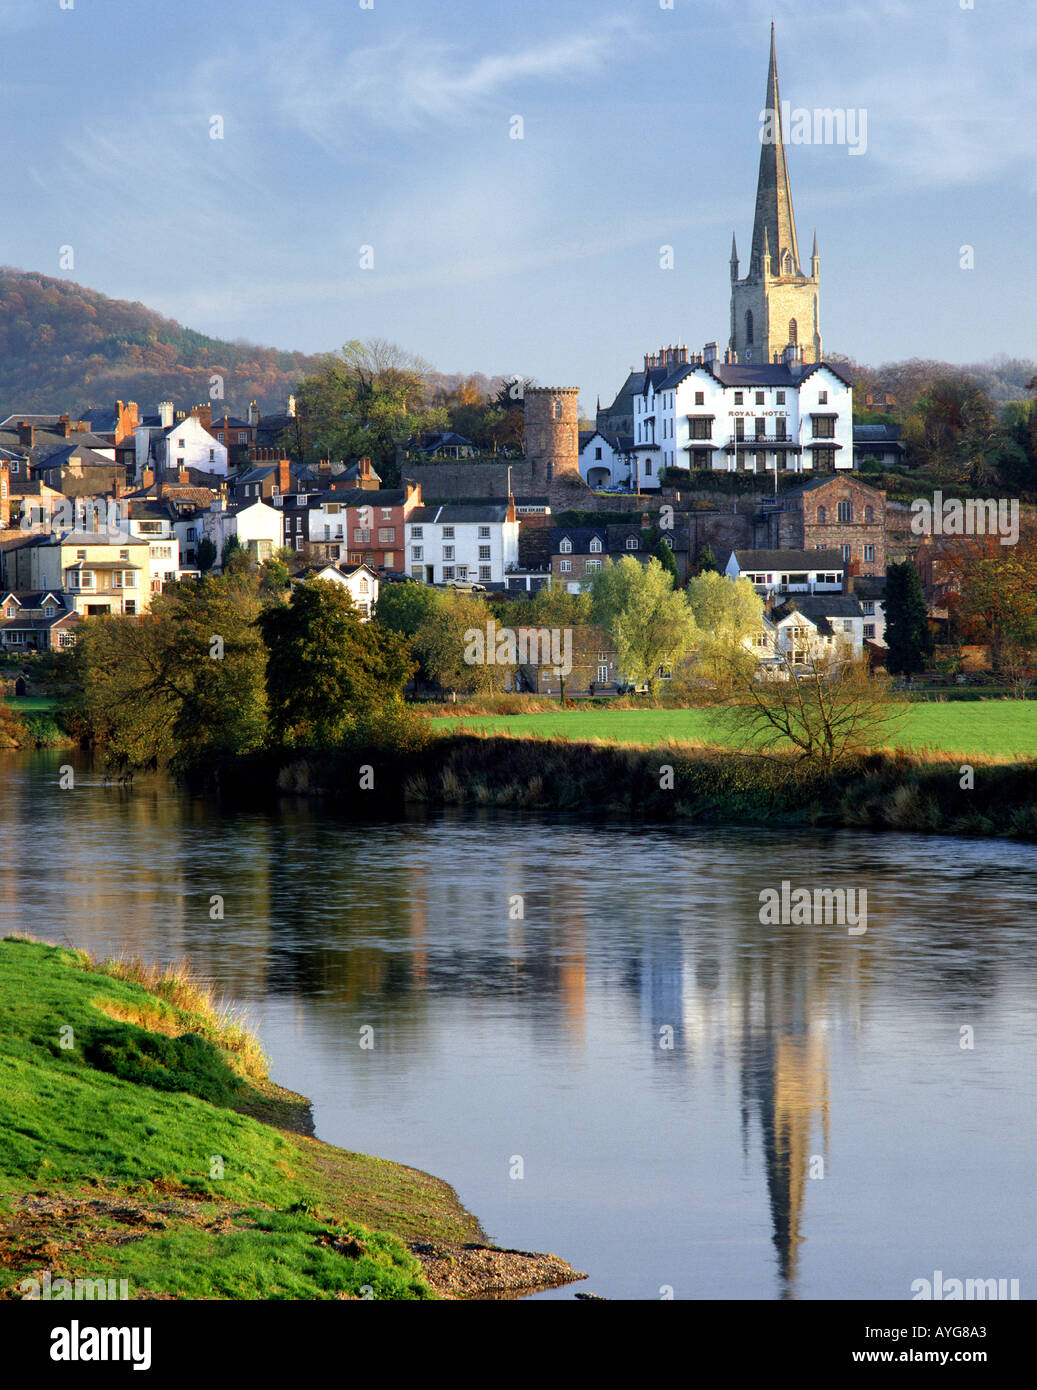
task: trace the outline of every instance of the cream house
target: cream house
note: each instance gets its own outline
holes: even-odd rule
[[[149,610],[152,591],[152,559],[148,541],[113,530],[109,532],[71,532],[63,537],[35,537],[9,551],[7,557],[8,585],[16,591],[61,591],[72,611],[82,616],[110,614],[138,614]]]

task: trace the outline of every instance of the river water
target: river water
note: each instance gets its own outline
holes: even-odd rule
[[[273,1061],[273,1079],[312,1098],[319,1137],[445,1177],[499,1244],[556,1252],[590,1275],[586,1283],[536,1296],[571,1299],[577,1288],[615,1298],[911,1298],[916,1279],[1018,1278],[1023,1299],[1037,1295],[1037,1066],[1037,848],[1009,842],[850,832],[599,826],[472,811],[362,827],[311,806],[229,813],[156,780],[122,791],[79,767],[74,788],[60,788],[58,768],[69,754],[0,755],[0,932],[22,930],[101,953],[122,952],[165,961],[185,956],[249,1012]],[[782,884],[867,891],[866,931],[838,923],[761,923],[761,892]]]

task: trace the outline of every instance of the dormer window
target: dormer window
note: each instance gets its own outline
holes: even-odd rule
[[[632,551],[637,550],[639,546],[638,539],[632,536],[626,539],[626,549]]]
[[[560,541],[559,550],[561,554],[571,554],[573,549],[571,540],[565,538]]]
[[[589,546],[589,551],[592,553],[600,553],[602,550],[602,542],[597,536],[591,539]]]

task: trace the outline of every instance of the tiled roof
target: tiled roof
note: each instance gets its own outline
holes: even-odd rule
[[[804,550],[750,550],[736,549],[733,553],[740,569],[754,572],[762,570],[807,571],[846,569],[841,550],[832,549]]]

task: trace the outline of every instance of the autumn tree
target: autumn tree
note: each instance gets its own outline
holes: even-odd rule
[[[428,363],[385,340],[373,339],[366,342],[352,340],[337,353],[323,355],[319,371],[301,381],[296,392],[299,436],[302,449],[312,459],[323,457],[352,458],[369,456],[388,487],[398,483],[397,450],[413,435],[446,427],[446,408],[429,404]]]

